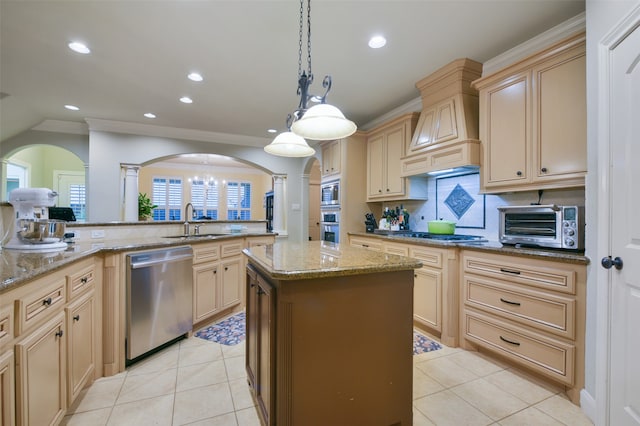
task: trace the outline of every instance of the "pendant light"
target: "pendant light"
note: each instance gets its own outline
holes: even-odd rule
[[[331,88],[332,80],[330,75],[325,76],[322,85],[326,92],[321,96],[309,95],[309,87],[313,82],[313,77],[311,63],[311,35],[310,0],[307,0],[307,60],[308,66],[307,70],[302,70],[302,59],[304,4],[304,0],[300,0],[299,41],[298,82],[297,93],[300,97],[298,108],[286,118],[288,131],[277,136],[272,143],[264,148],[266,152],[275,155],[295,157],[303,157],[315,154],[315,150],[307,145],[305,139],[316,140],[330,140],[339,139],[349,136],[355,132],[357,128],[354,122],[347,119],[337,107],[326,104],[326,97]],[[307,104],[312,99],[320,102],[307,110]]]

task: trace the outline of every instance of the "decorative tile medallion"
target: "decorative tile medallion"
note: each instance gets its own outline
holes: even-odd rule
[[[459,219],[463,216],[475,201],[464,189],[460,184],[457,184],[448,196],[443,202],[448,206],[455,216]]]
[[[435,219],[442,219],[456,222],[456,228],[474,228],[485,229],[485,195],[479,193],[480,186],[478,173],[469,174],[438,178],[436,180],[436,215]]]

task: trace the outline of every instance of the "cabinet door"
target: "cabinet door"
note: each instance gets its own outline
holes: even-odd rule
[[[531,161],[529,157],[530,148],[529,87],[529,73],[522,73],[507,81],[496,86],[492,86],[480,92],[481,102],[485,110],[483,116],[484,133],[481,137],[483,138],[484,157],[483,178],[486,187],[528,181],[528,168]]]
[[[259,322],[258,311],[258,285],[256,272],[251,267],[247,267],[246,280],[246,355],[246,365],[247,377],[250,387],[255,390],[257,377],[258,365],[258,326]]]
[[[221,304],[220,309],[235,305],[240,303],[240,287],[241,283],[240,278],[240,271],[242,262],[242,258],[238,257],[238,258],[228,260],[221,263],[220,267],[222,274],[220,285],[221,291],[220,298]]]
[[[535,152],[535,176],[540,180],[574,174],[586,174],[587,161],[586,156],[586,66],[584,49],[580,55],[563,61],[556,59],[551,63],[544,64],[534,69],[534,114],[539,118],[533,122],[538,124],[533,130],[537,148]],[[570,51],[567,56],[576,55]]]
[[[218,273],[219,263],[205,263],[207,264],[195,265],[193,268],[194,284],[193,299],[193,319],[195,323],[208,317],[216,312],[218,303],[217,292]]]
[[[401,163],[400,158],[404,155],[405,147],[405,127],[402,125],[387,132],[385,154],[386,184],[383,190],[385,196],[394,195],[403,195],[405,187],[404,183],[406,179],[401,177]]]
[[[368,140],[367,149],[367,185],[368,191],[367,193],[369,197],[378,197],[385,196],[387,192],[383,192],[383,186],[385,186],[383,174],[383,164],[386,164],[386,160],[384,156],[384,135],[381,134]]]
[[[63,312],[59,312],[54,318],[38,328],[15,346],[16,352],[16,388],[17,424],[24,425],[44,425],[57,424],[62,418],[66,409],[66,336],[64,332],[65,317]]]
[[[67,338],[67,367],[68,375],[67,392],[69,405],[73,402],[85,385],[92,380],[95,368],[95,364],[96,354],[95,349],[96,345],[94,332],[95,324],[95,302],[94,291],[89,293],[66,308],[68,337]]]
[[[272,403],[273,387],[274,385],[272,363],[272,355],[275,348],[273,346],[275,332],[273,328],[275,312],[274,301],[274,297],[271,286],[260,279],[257,295],[258,299],[258,315],[259,319],[258,330],[259,340],[258,369],[258,383],[256,389],[256,393],[258,404],[267,425],[271,424],[271,416],[273,416]]]
[[[433,143],[440,143],[455,139],[458,137],[458,128],[456,119],[455,102],[453,98],[452,98],[440,103],[436,107],[436,117],[437,117],[434,136]]]
[[[441,327],[442,309],[441,305],[442,297],[442,272],[424,267],[414,271],[414,318],[418,321],[438,331],[441,331]]]
[[[13,349],[12,349],[0,354],[0,424],[9,426],[15,424],[15,403],[14,370],[14,358]]]
[[[337,140],[330,144],[330,173],[336,174],[341,172],[341,141]]]

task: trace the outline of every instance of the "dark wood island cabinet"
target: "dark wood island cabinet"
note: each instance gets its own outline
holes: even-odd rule
[[[412,425],[413,270],[422,266],[420,262],[411,258],[318,241],[299,244],[284,242],[244,250],[247,260],[247,323],[246,366],[249,385],[263,424],[283,426],[294,425]]]

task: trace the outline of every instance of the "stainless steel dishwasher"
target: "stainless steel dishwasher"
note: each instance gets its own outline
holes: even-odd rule
[[[134,253],[127,255],[126,303],[127,307],[126,338],[126,359],[132,360],[150,351],[183,335],[191,330],[193,324],[192,305],[192,249],[188,245],[166,249]]]

